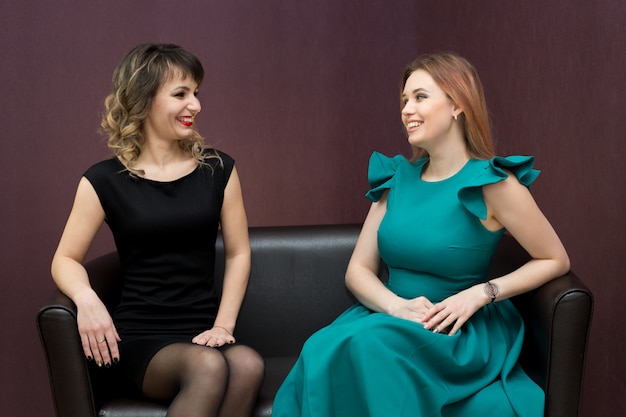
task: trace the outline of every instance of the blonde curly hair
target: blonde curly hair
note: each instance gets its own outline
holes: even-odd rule
[[[102,131],[108,136],[107,145],[131,174],[142,173],[134,167],[144,142],[144,121],[149,113],[153,98],[161,85],[176,71],[181,71],[184,77],[192,77],[199,86],[204,78],[204,68],[196,56],[179,46],[171,44],[156,44],[150,43],[138,45],[128,53],[114,71],[112,83],[113,91],[105,100],[105,113],[101,122]],[[194,127],[191,137],[179,141],[180,148],[194,157],[201,163],[208,157],[215,157],[213,152],[209,155],[204,154],[204,140]]]

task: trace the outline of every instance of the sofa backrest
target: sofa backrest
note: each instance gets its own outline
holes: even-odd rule
[[[361,225],[318,225],[314,226],[255,227],[249,229],[252,253],[252,265],[247,294],[240,313],[235,334],[239,342],[252,346],[264,356],[297,356],[305,340],[315,331],[328,324],[354,301],[346,289],[344,282],[345,271],[360,231]],[[219,237],[216,246],[216,279],[223,277],[223,244]]]

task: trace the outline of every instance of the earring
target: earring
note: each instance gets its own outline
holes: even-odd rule
[[[456,115],[457,114],[453,115],[454,120],[457,121],[458,120],[458,116]]]

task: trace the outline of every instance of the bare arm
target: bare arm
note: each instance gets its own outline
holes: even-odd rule
[[[220,346],[226,343],[234,343],[235,339],[233,335],[237,318],[247,287],[250,270],[251,256],[248,232],[248,227],[239,178],[235,167],[226,186],[220,220],[225,251],[225,268],[221,301],[213,329],[204,332],[194,338],[194,343],[212,346]]]
[[[570,266],[568,255],[556,233],[541,211],[527,188],[518,182],[512,174],[506,180],[483,187],[484,200],[488,208],[488,217],[484,224],[492,230],[505,227],[509,232],[532,257],[530,261],[511,273],[491,281],[499,287],[499,294],[496,300],[503,300],[531,290],[567,272]],[[453,327],[449,334],[453,335],[478,309],[491,301],[484,291],[484,284],[479,284],[448,298],[435,306],[427,316],[425,327],[440,330],[452,325]]]
[[[345,278],[347,287],[362,304],[374,311],[387,313],[393,316],[410,320],[420,322],[427,309],[433,306],[431,302],[423,296],[409,300],[404,299],[391,292],[382,282],[377,275],[379,270],[380,258],[377,239],[379,226],[386,212],[387,192],[385,192],[380,200],[372,205],[364,223],[363,227],[348,266]]]
[[[69,297],[77,306],[77,314],[78,328],[84,352],[88,358],[93,358],[99,365],[106,364],[119,360],[119,352],[116,344],[120,339],[115,329],[111,318],[106,308],[92,288],[82,263],[95,236],[104,220],[104,212],[96,193],[91,184],[86,178],[82,178],[78,186],[74,203],[59,244],[52,261],[51,272],[54,280],[59,289]]]
[[[511,174],[507,180],[487,186],[483,188],[484,198],[493,218],[509,231],[509,232],[532,257],[530,261],[515,271],[492,281],[500,287],[499,299],[509,298],[541,286],[548,281],[566,273],[570,267],[570,261],[565,249],[554,229],[541,211],[527,188],[516,181]]]

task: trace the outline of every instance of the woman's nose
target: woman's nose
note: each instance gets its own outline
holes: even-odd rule
[[[189,110],[196,114],[200,112],[201,110],[201,105],[200,100],[196,97],[194,97],[188,106]]]

